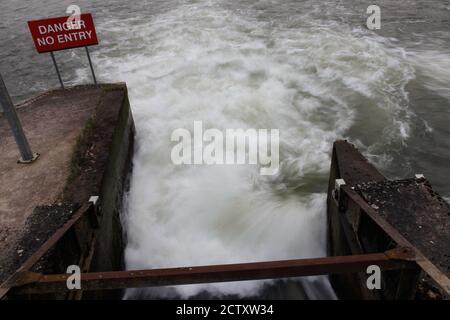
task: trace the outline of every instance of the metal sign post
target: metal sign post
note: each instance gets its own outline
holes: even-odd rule
[[[52,59],[53,63],[55,67],[58,78],[62,89],[64,90],[64,85],[60,74],[59,69],[56,62],[53,51],[51,52],[50,52]]]
[[[2,106],[6,117],[9,123],[13,133],[16,142],[20,151],[21,157],[18,161],[18,163],[30,163],[37,159],[40,155],[36,153],[34,155],[31,150],[18,117],[16,111],[6,87],[3,80],[2,76],[0,74],[0,103]]]
[[[88,46],[85,46],[86,51],[89,63],[93,78],[95,86],[96,85],[97,85],[96,77],[94,71],[90,56],[89,49],[88,51]]]

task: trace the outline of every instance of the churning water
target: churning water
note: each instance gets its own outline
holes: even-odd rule
[[[443,1],[408,1],[392,4],[388,1],[379,1],[382,9],[382,29],[377,33],[367,30],[364,25],[367,1],[225,1],[137,1],[127,4],[121,2],[79,1],[83,11],[94,12],[101,45],[93,53],[94,63],[102,81],[126,81],[137,128],[137,143],[131,187],[123,220],[127,243],[125,254],[127,269],[186,266],[326,256],[326,193],[331,147],[335,139],[346,138],[353,142],[374,162],[390,176],[403,177],[422,171],[445,197],[450,195],[449,140],[450,58],[448,48],[449,6]],[[192,129],[194,120],[201,120],[206,128],[263,128],[280,130],[280,172],[274,176],[260,176],[257,166],[176,166],[172,164],[170,134],[177,128]],[[26,38],[26,28],[2,39],[1,68],[6,68],[5,80],[16,85],[16,99],[25,96],[18,88],[30,87],[37,92],[49,85],[41,76],[53,77],[49,57],[35,57],[30,38],[27,46],[13,39]],[[265,291],[287,285],[270,281],[250,281],[238,283],[198,285],[128,291],[125,298],[148,297],[192,297],[205,292],[212,296],[235,295],[242,297],[263,295]],[[49,2],[45,10],[36,4],[26,4],[19,10],[9,3],[0,29],[3,35],[12,27],[26,19],[34,19],[63,12],[68,3]],[[90,81],[89,69],[78,67],[84,60],[83,51],[59,53],[65,80],[73,84]],[[326,277],[312,277],[301,280],[304,295],[309,298],[335,298]],[[20,49],[24,65],[5,65],[3,61],[14,63],[12,53]],[[283,297],[304,297],[286,291],[277,295]],[[33,6],[42,16],[27,12]]]

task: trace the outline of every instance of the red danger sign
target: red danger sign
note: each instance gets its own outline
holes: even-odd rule
[[[93,19],[91,14],[82,14],[78,17],[71,16],[46,19],[40,20],[28,21],[28,25],[32,35],[37,51],[41,53],[54,51],[78,47],[94,45],[98,44],[98,42]]]

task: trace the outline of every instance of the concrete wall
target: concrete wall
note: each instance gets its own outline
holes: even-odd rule
[[[102,184],[100,196],[101,202],[101,215],[100,226],[96,237],[94,254],[90,268],[90,271],[110,271],[123,270],[124,266],[123,259],[123,251],[122,230],[120,217],[123,204],[124,192],[128,191],[129,183],[129,178],[132,167],[132,160],[134,140],[134,124],[129,104],[128,97],[124,95],[124,99],[115,130],[108,161]],[[107,292],[85,293],[85,298],[105,298],[120,297],[121,293],[116,291],[109,291]]]
[[[397,243],[389,236],[369,217],[361,212],[361,208],[355,203],[347,199],[338,204],[334,197],[332,192],[335,187],[335,179],[344,179],[346,184],[356,189],[358,185],[370,182],[383,184],[387,180],[377,169],[364,158],[354,146],[344,141],[338,141],[334,143],[328,193],[327,206],[328,214],[329,244],[328,253],[332,256],[339,256],[372,253],[381,253],[396,247]],[[366,273],[331,275],[331,283],[340,299],[384,299],[388,300],[399,299],[414,299],[418,275],[418,269],[402,270],[381,271],[381,290],[368,290],[366,283],[368,277]],[[409,224],[414,224],[414,221],[408,221]]]
[[[79,265],[82,272],[109,271],[122,270],[124,266],[123,259],[123,246],[121,222],[120,216],[123,205],[123,197],[129,186],[129,179],[132,168],[135,128],[127,94],[126,84],[100,85],[101,91],[95,112],[87,123],[85,129],[80,133],[79,142],[73,152],[72,163],[73,169],[61,197],[61,202],[40,208],[51,219],[56,215],[68,218],[75,206],[86,203],[92,195],[99,197],[96,207],[83,215],[76,223],[46,255],[35,265],[31,271],[47,274],[66,273],[68,265]],[[18,296],[12,291],[8,298],[51,299],[91,299],[120,298],[122,293],[118,291],[98,291],[62,293],[57,293],[45,295]],[[45,224],[38,227],[45,230]],[[30,236],[33,237],[35,231],[31,231]]]

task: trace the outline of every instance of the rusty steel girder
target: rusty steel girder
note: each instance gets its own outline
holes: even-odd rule
[[[365,272],[367,267],[371,265],[377,265],[383,270],[393,270],[416,267],[414,262],[415,256],[413,250],[408,248],[398,248],[383,253],[304,259],[219,265],[143,270],[81,273],[81,290],[104,290],[128,288],[148,287],[205,283],[254,280],[285,278],[340,273]],[[66,284],[70,274],[45,275],[33,273],[23,276],[24,283],[19,285],[14,291],[15,294],[38,294],[52,292],[60,292],[69,291]]]
[[[342,194],[358,205],[362,212],[363,212],[384,232],[401,247],[413,248],[416,258],[415,260],[420,269],[422,269],[430,278],[434,280],[439,287],[444,291],[446,295],[450,296],[450,279],[440,270],[422,253],[415,247],[395,228],[382,217],[378,213],[375,209],[370,206],[357,192],[347,185],[340,186]]]

